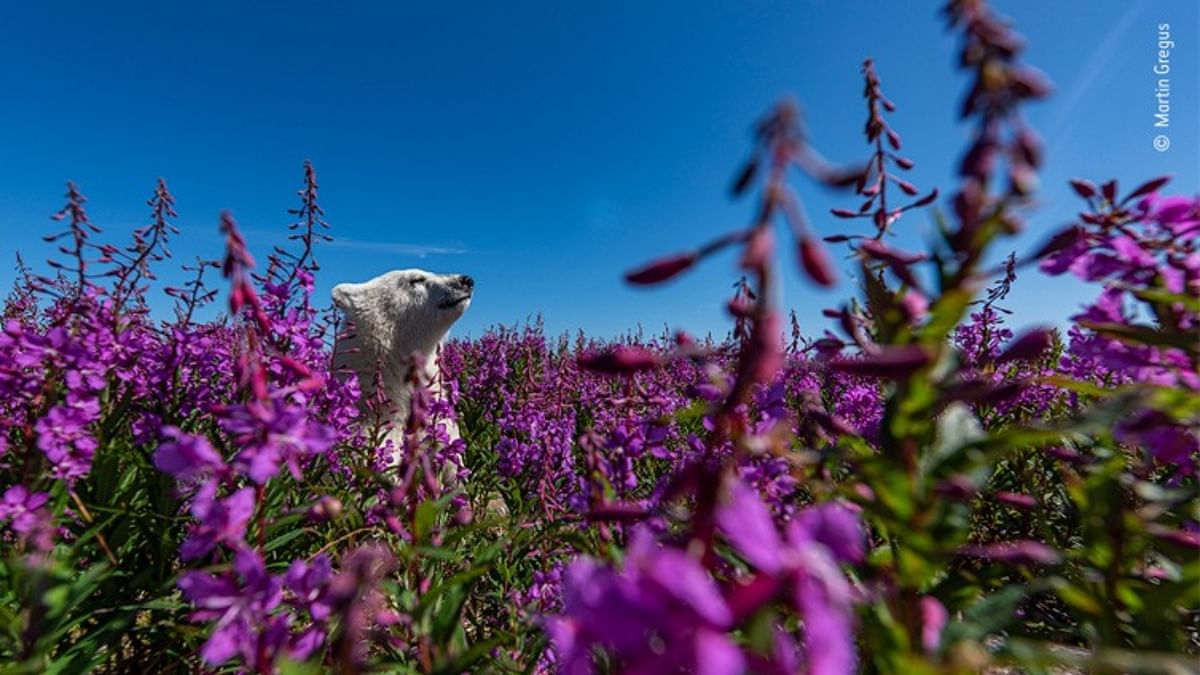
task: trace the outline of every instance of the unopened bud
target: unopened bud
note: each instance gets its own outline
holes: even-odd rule
[[[693,266],[699,257],[694,253],[687,253],[653,261],[645,266],[628,273],[625,278],[628,283],[639,285],[651,285],[667,281]]]
[[[341,514],[343,506],[340,500],[333,496],[325,495],[318,499],[308,511],[307,514],[309,519],[314,522],[326,522],[335,519]]]
[[[801,266],[810,278],[819,285],[827,287],[833,286],[836,282],[836,273],[823,246],[815,238],[808,236],[803,236],[799,243],[798,250]]]

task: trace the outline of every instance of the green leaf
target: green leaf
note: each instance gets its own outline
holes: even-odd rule
[[[987,437],[976,415],[968,406],[960,402],[949,404],[936,421],[936,437],[933,444],[920,457],[919,464],[922,477],[927,477],[935,473],[937,468],[972,444]]]
[[[1090,329],[1098,333],[1128,344],[1137,345],[1144,345],[1176,348],[1194,357],[1200,356],[1200,350],[1194,335],[1183,333],[1169,332],[1145,325],[1139,324],[1125,324],[1098,322],[1080,320],[1076,323],[1082,327]]]
[[[943,644],[948,645],[965,640],[977,642],[981,641],[987,636],[1003,629],[1014,620],[1016,610],[1026,597],[1035,591],[1036,587],[1031,585],[1014,584],[983,598],[964,610],[961,619],[947,625],[943,634]]]
[[[439,675],[456,675],[463,673],[471,672],[471,668],[484,657],[488,655],[497,647],[511,642],[513,638],[509,635],[502,635],[474,644],[464,653],[443,666],[437,668],[434,672]]]
[[[929,310],[929,318],[920,331],[920,341],[924,344],[941,346],[947,337],[960,322],[971,302],[973,297],[971,293],[963,289],[952,289],[940,297]]]
[[[1190,312],[1200,312],[1200,297],[1187,294],[1174,293],[1164,289],[1153,288],[1149,289],[1131,289],[1134,296],[1149,303],[1165,305],[1181,305]]]
[[[264,549],[269,552],[280,548],[284,546],[307,533],[307,530],[303,528],[296,528],[288,530],[283,534],[269,540]]]

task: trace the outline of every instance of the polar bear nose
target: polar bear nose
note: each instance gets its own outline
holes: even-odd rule
[[[474,285],[474,280],[470,276],[464,275],[456,275],[455,281],[456,285],[468,291],[472,290]]]

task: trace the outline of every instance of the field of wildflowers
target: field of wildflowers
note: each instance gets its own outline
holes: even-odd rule
[[[615,340],[548,336],[534,323],[443,345],[439,397],[418,380],[396,465],[386,441],[387,400],[359,409],[359,383],[329,371],[339,317],[311,294],[320,246],[328,237],[314,169],[308,164],[286,244],[257,266],[231,214],[219,218],[224,256],[187,265],[193,281],[173,289],[174,318],[152,317],[147,305],[156,267],[168,263],[176,200],[161,180],[148,203],[148,221],[128,243],[104,243],[79,188],[69,183],[51,278],[26,269],[4,304],[0,349],[0,672],[357,672],[888,673],[1051,672],[1194,672],[1200,641],[1200,505],[1198,495],[1200,197],[1173,194],[1165,176],[1134,187],[1079,179],[1066,186],[1081,200],[1078,219],[1035,250],[998,258],[1030,209],[1043,150],[1020,108],[1051,93],[1039,72],[1021,62],[1021,40],[981,1],[951,0],[943,13],[961,37],[960,65],[969,82],[960,113],[976,125],[949,196],[913,185],[876,64],[864,62],[866,162],[833,167],[811,148],[794,104],[780,103],[754,126],[755,144],[732,182],[732,196],[752,200],[745,228],[630,270],[631,285],[661,284],[731,246],[744,276],[728,305],[732,328],[726,339],[696,339],[683,332]],[[1025,274],[1072,275],[1095,285],[1095,298],[1064,329],[1009,330],[1008,290]],[[775,302],[778,278],[795,270],[818,286],[842,285],[847,300],[825,312],[836,331],[804,336]],[[845,192],[844,234],[818,239],[789,183],[796,175]],[[900,251],[887,240],[899,221],[925,216],[938,224],[927,251]],[[859,266],[854,283],[837,280],[831,259],[845,250]],[[221,320],[200,322],[195,311],[215,301],[228,303]],[[452,441],[443,422],[453,417],[462,433]],[[776,256],[778,231],[792,252]]]

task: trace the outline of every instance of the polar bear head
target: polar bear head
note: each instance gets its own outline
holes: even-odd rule
[[[344,314],[348,323],[348,333],[335,348],[335,368],[349,368],[357,371],[361,382],[370,382],[377,370],[382,377],[385,390],[395,399],[400,392],[411,354],[418,352],[432,359],[440,342],[469,306],[475,284],[469,276],[437,274],[417,269],[390,271],[363,283],[345,283],[335,286],[332,292],[334,303]]]
[[[406,359],[414,350],[429,356],[448,332],[453,323],[463,315],[472,300],[474,282],[469,276],[437,274],[417,269],[390,271],[363,283],[345,283],[335,286],[332,292],[334,303],[344,314],[365,348]]]

